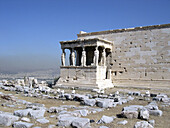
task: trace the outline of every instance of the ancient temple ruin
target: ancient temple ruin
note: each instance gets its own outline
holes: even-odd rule
[[[158,84],[162,85],[165,84],[169,85],[170,83],[170,24],[164,24],[162,25],[157,25],[141,27],[137,27],[133,28],[112,30],[96,32],[89,33],[83,32],[80,33],[77,40],[65,41],[60,41],[62,52],[61,57],[62,63],[60,74],[60,78],[57,85],[91,87],[98,87],[100,88],[113,87],[113,85],[141,85],[147,84],[151,86]],[[66,66],[66,54],[65,50],[70,49],[69,61],[69,65]]]
[[[113,85],[111,81],[111,71],[109,66],[108,65],[109,60],[108,55],[109,57],[112,51],[113,43],[114,42],[107,41],[102,39],[94,38],[92,39],[81,39],[68,41],[64,41],[60,42],[62,50],[61,61],[62,59],[62,64],[60,72],[60,79],[58,83],[59,84],[74,86],[80,86],[97,87],[101,87],[99,88],[106,87],[113,87]],[[66,54],[65,49],[69,49],[70,51],[69,63],[70,62],[68,66],[65,65]]]

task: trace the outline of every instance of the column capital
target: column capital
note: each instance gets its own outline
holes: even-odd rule
[[[96,45],[95,50],[98,50],[98,46],[97,47]]]
[[[62,52],[65,53],[65,48],[62,48]]]
[[[85,51],[85,46],[84,47],[83,45],[82,50]]]

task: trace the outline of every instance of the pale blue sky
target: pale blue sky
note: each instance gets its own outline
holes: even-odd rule
[[[170,0],[0,0],[0,72],[9,71],[9,72],[24,71],[43,69],[50,69],[48,68],[57,69],[60,64],[60,55],[61,51],[60,48],[59,41],[66,40],[76,39],[77,38],[76,34],[82,30],[87,32],[100,31],[114,29],[125,28],[139,26],[143,26],[170,23]]]

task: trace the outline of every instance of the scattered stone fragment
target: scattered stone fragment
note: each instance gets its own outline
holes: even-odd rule
[[[151,115],[158,116],[162,116],[162,113],[164,113],[160,110],[149,110],[149,114]]]
[[[23,122],[19,121],[20,122],[14,122],[13,127],[16,128],[29,128],[33,126],[35,124]]]
[[[141,119],[148,120],[149,118],[149,112],[146,108],[142,108],[144,109],[141,109],[139,115]]]
[[[126,107],[125,108],[124,106],[123,111],[130,111],[131,110],[136,111],[143,108],[143,106],[139,105],[131,105]]]
[[[149,122],[147,123],[150,123],[154,128],[155,123],[155,120],[149,120]]]
[[[124,120],[119,122],[116,124],[125,125],[129,122],[126,120]]]
[[[45,110],[43,109],[39,109],[41,110],[31,110],[28,114],[29,116],[35,119],[39,118],[43,118],[45,113]]]
[[[40,118],[42,119],[37,119],[36,121],[42,124],[50,123],[48,122],[50,121],[44,118]]]
[[[81,103],[81,104],[90,106],[94,106],[96,104],[96,100],[94,99],[84,99]]]
[[[27,107],[28,108],[40,107],[44,107],[46,105],[37,103],[30,103],[32,104],[28,104]]]
[[[64,96],[66,99],[67,100],[72,100],[73,99],[71,95],[72,94],[64,94]]]
[[[134,97],[130,96],[128,96],[127,100],[130,101],[134,100]]]
[[[75,120],[73,120],[71,125],[76,128],[91,128],[90,124],[90,120],[87,118],[78,118]]]
[[[127,111],[122,111],[121,115],[125,118],[131,119],[134,118],[138,118],[138,111],[134,110],[129,110]]]
[[[73,100],[78,101],[83,101],[84,99],[88,99],[88,96],[78,94],[74,94],[73,97],[74,97]]]
[[[1,115],[0,113],[0,125],[3,126],[9,126],[13,124],[11,123],[15,123],[14,122],[19,120],[19,117],[15,116],[11,114],[11,115],[6,113],[2,113]]]
[[[56,117],[59,119],[66,117],[76,117],[70,114],[71,113],[67,113],[65,114],[61,114]]]
[[[122,117],[129,118],[130,119],[134,118],[138,118],[138,113],[139,115],[138,110],[139,110],[143,108],[143,106],[139,105],[131,105],[127,107],[124,107],[122,113],[121,112]]]
[[[52,118],[56,117],[56,115],[50,115],[50,118]]]
[[[21,117],[27,116],[28,114],[32,109],[26,109],[22,110],[18,110],[14,111],[14,115]]]
[[[82,115],[80,116],[87,116],[89,112],[87,111],[89,110],[84,109],[82,110],[77,110],[73,112],[78,112]]]
[[[77,117],[73,117],[72,115],[72,117],[70,116],[66,117],[68,116],[62,116],[64,117],[60,117],[57,124],[59,126],[67,127],[71,126],[72,121],[77,119]]]
[[[96,103],[98,107],[105,108],[109,108],[113,107],[114,100],[108,99],[98,99]]]
[[[166,98],[161,98],[161,101],[166,103],[170,102],[170,98],[164,97]]]
[[[134,127],[135,128],[155,128],[153,126],[146,121],[139,121],[138,123],[137,121]]]
[[[30,122],[30,119],[26,117],[22,117],[21,120],[21,121]]]
[[[105,126],[101,126],[98,128],[110,128],[106,126]]]
[[[56,126],[54,125],[49,125],[48,128],[56,128]]]
[[[97,122],[97,124],[106,123],[111,123],[113,121],[113,117],[111,117],[103,115],[101,119]]]
[[[66,108],[60,107],[50,107],[48,111],[50,113],[57,113],[63,110],[68,110]]]

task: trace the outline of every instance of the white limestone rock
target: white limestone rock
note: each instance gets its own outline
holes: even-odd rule
[[[80,116],[87,116],[89,113],[89,111],[85,109],[81,110],[77,110],[73,112],[78,112],[82,115]]]
[[[21,117],[26,117],[28,114],[32,109],[26,109],[22,110],[18,110],[14,111],[14,115]]]
[[[134,110],[130,110],[128,111],[122,111],[121,115],[125,118],[131,119],[134,118],[138,118],[138,111]]]
[[[73,99],[71,95],[72,94],[64,94],[64,96],[66,99],[67,100],[72,100]],[[74,92],[74,94],[75,94],[75,93]]]
[[[30,104],[29,104],[25,107],[30,108],[42,108],[46,106],[43,104],[36,103],[32,103]]]
[[[73,94],[73,99],[76,101],[83,101],[84,99],[88,99],[88,96],[77,94]]]
[[[21,121],[30,122],[30,119],[26,117],[22,117],[21,120]]]
[[[138,123],[137,121],[134,127],[135,128],[155,128],[153,126],[146,121],[139,121]]]
[[[106,123],[111,123],[114,119],[115,118],[111,117],[103,115],[101,119],[97,122],[97,124]]]
[[[19,117],[13,115],[11,114],[4,113],[0,114],[0,126],[9,126],[13,124],[14,122],[19,120]]]
[[[150,123],[154,128],[155,123],[155,120],[149,120],[149,122],[147,123]]]
[[[122,112],[121,115],[126,118],[132,119],[133,118],[138,118],[138,113],[139,115],[138,110],[139,110],[143,108],[143,106],[139,105],[131,105],[127,107],[124,107]]]
[[[48,128],[56,128],[56,126],[54,125],[49,125]]]
[[[151,115],[158,116],[162,116],[163,112],[160,110],[149,110],[149,114]]]
[[[101,126],[98,128],[110,128],[106,126],[105,126]]]
[[[48,122],[50,121],[44,118],[40,118],[42,119],[37,119],[36,121],[42,124],[50,123]]]
[[[90,124],[90,120],[87,118],[78,118],[75,120],[73,120],[71,125],[76,128],[91,128]]]
[[[18,121],[20,122],[14,122],[13,127],[16,128],[30,128],[35,124],[31,123],[29,123]]]
[[[126,120],[124,120],[117,123],[117,124],[121,125],[125,125],[129,122]]]
[[[71,126],[72,122],[72,121],[77,119],[77,117],[69,116],[62,116],[64,117],[60,117],[57,124],[58,126],[67,127]]]
[[[59,107],[50,107],[48,111],[50,113],[57,113],[63,111],[63,110],[67,110],[67,108]]]
[[[94,106],[96,104],[96,100],[94,99],[84,99],[81,103],[81,104],[90,106]]]
[[[98,99],[96,103],[97,106],[103,108],[109,108],[113,107],[114,100],[108,99]]]
[[[149,118],[149,112],[146,108],[142,108],[144,109],[141,109],[139,115],[141,119],[148,120]]]
[[[132,105],[125,107],[121,110],[126,111],[134,110],[132,111],[138,111],[138,110],[143,108],[143,106],[139,105]]]
[[[43,109],[39,109],[41,110],[31,110],[28,114],[29,116],[35,119],[39,118],[43,118],[45,113],[45,110]]]

